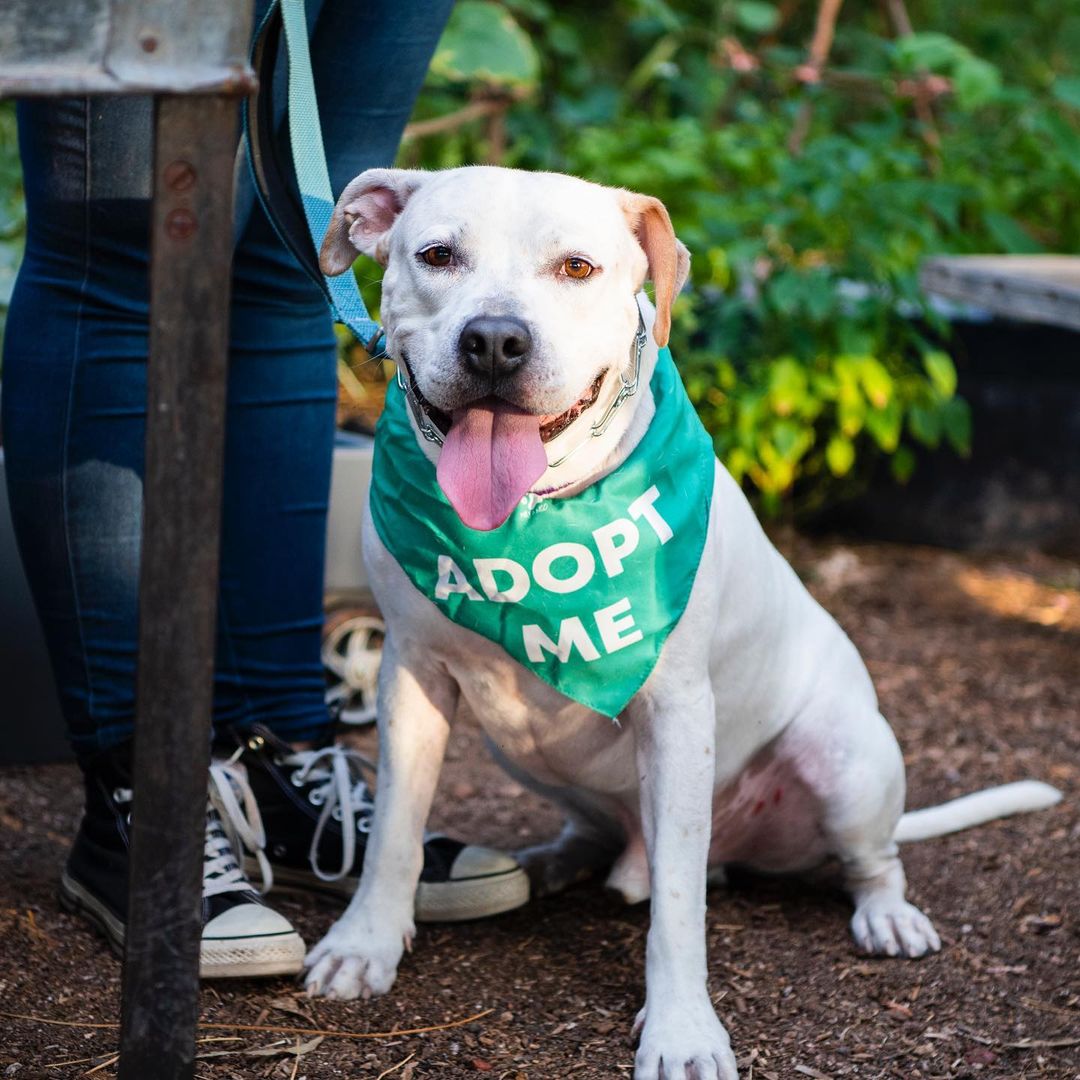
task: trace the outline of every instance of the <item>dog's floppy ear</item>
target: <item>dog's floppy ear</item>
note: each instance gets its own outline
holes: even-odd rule
[[[631,228],[648,259],[648,275],[654,283],[656,299],[656,317],[653,329],[653,336],[660,347],[666,346],[670,333],[672,304],[688,278],[690,263],[690,252],[676,237],[666,208],[662,202],[654,197],[623,191],[619,202]]]
[[[323,273],[329,276],[339,275],[349,269],[359,252],[370,256],[385,265],[387,254],[382,241],[408,200],[428,175],[420,170],[410,170],[377,168],[365,171],[347,185],[337,202],[321,246],[319,263]]]

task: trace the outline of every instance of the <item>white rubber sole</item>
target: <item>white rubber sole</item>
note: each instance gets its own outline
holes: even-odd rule
[[[420,882],[416,894],[414,919],[419,922],[459,922],[489,917],[510,911],[527,904],[530,894],[530,882],[523,868],[516,867],[512,870],[473,878],[457,879],[438,883]],[[356,880],[347,878],[337,882],[324,882],[312,872],[275,866],[273,889],[294,892],[317,892],[349,900],[355,890]],[[245,860],[245,870],[253,874],[258,872],[253,860]]]
[[[199,978],[228,978],[261,977],[298,974],[302,969],[307,947],[295,929],[284,933],[204,939],[200,943]],[[60,903],[65,910],[85,917],[103,933],[114,953],[122,959],[126,926],[96,897],[67,873],[66,867],[61,874],[59,890]]]

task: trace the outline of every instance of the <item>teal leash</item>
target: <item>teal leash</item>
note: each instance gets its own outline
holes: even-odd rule
[[[311,65],[304,0],[278,0],[270,8],[256,34],[252,62],[261,82],[257,101],[245,103],[244,128],[248,158],[262,205],[279,235],[323,292],[335,320],[347,326],[371,354],[384,345],[382,328],[370,317],[352,272],[329,278],[318,267],[317,257],[330,222],[335,203],[328,172]],[[287,50],[288,121],[292,163],[302,203],[297,209],[274,143],[272,88],[274,62],[282,26]]]

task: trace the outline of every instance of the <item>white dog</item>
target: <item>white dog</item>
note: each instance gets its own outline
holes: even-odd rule
[[[569,820],[560,839],[520,855],[537,887],[551,892],[601,866],[611,866],[608,883],[632,902],[652,897],[635,1078],[736,1078],[735,1058],[706,991],[705,888],[730,861],[770,871],[798,871],[836,856],[856,907],[850,928],[866,953],[920,957],[941,947],[931,922],[907,901],[897,841],[944,833],[999,815],[1051,805],[1059,793],[1035,781],[1008,786],[905,816],[903,760],[857,651],[768,541],[737,484],[713,458],[704,546],[685,606],[649,674],[615,721],[565,695],[494,641],[448,619],[441,600],[463,591],[478,611],[567,581],[512,563],[514,554],[474,567],[442,564],[437,595],[424,595],[389,552],[368,512],[363,538],[365,561],[388,628],[379,683],[379,787],[373,830],[359,887],[347,911],[308,956],[308,992],[345,1000],[388,992],[413,931],[413,897],[422,863],[422,838],[452,718],[463,698],[509,771],[565,806]],[[690,261],[659,200],[566,177],[475,166],[436,173],[371,169],[350,183],[338,203],[321,252],[324,272],[344,273],[360,250],[386,265],[381,308],[388,344],[413,402],[412,431],[452,506],[481,539],[520,504],[572,498],[617,469],[647,432],[656,410],[649,383]],[[672,531],[647,499],[595,548],[606,570],[648,580],[650,560]],[[639,638],[627,614],[592,629],[580,621],[533,646],[539,656],[612,652]],[[653,340],[634,348],[640,307]],[[647,275],[655,285],[656,309],[639,293]]]

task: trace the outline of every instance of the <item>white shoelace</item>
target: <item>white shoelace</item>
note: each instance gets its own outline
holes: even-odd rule
[[[261,877],[260,893],[267,893],[273,884],[272,870],[265,854],[265,831],[255,798],[243,769],[231,762],[214,761],[210,766],[210,802],[217,815],[208,814],[204,849],[203,894],[209,896],[231,891],[243,891],[253,887],[236,858],[241,850],[249,852],[257,862]]]
[[[324,882],[339,881],[351,871],[355,857],[356,831],[368,832],[374,805],[372,794],[362,775],[364,770],[376,771],[374,764],[356,751],[343,745],[334,744],[317,750],[298,751],[281,758],[280,764],[294,769],[290,779],[297,786],[310,782],[318,783],[307,796],[312,805],[322,805],[322,810],[313,834],[309,855],[311,866],[317,877]],[[342,861],[338,872],[326,873],[318,863],[318,847],[327,823],[332,817],[341,823],[342,841]]]

